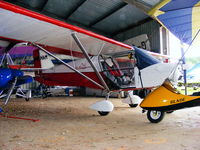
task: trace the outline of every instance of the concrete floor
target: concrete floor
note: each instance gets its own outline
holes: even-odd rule
[[[145,114],[141,114],[141,108],[131,108],[125,104],[121,103],[121,99],[111,99],[115,106],[114,111],[107,116],[103,117],[99,116],[97,112],[93,111],[88,108],[89,105],[103,98],[64,97],[51,97],[53,98],[41,99],[32,99],[29,103],[21,99],[13,99],[5,109],[7,115],[14,116],[38,119],[41,121],[35,122],[25,120],[11,119],[0,117],[0,150],[71,150],[149,150],[200,150],[200,111],[199,107],[181,110],[175,112],[171,114],[166,115],[163,121],[158,124],[153,124],[148,121]]]

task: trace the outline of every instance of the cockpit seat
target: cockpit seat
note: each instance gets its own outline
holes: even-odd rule
[[[113,62],[115,61],[110,58],[106,59],[103,63],[102,62],[106,76],[115,84],[117,85],[115,86],[119,86],[119,87],[123,85],[126,85],[130,84],[131,80],[130,82],[130,78],[126,77],[126,73],[125,75],[120,69],[117,63],[118,62]]]

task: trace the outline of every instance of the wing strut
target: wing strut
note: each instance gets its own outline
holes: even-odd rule
[[[85,56],[91,66],[99,79],[103,85],[104,87],[107,91],[108,93],[110,90],[107,85],[103,78],[92,61],[91,60],[89,56],[89,55],[84,47],[76,35],[75,31],[74,33],[73,31],[72,34],[71,34],[76,43]]]
[[[14,82],[12,84],[10,89],[9,90],[4,104],[7,105],[8,102],[13,91],[17,82],[17,76],[14,80]]]
[[[0,64],[0,66],[3,66],[3,62],[6,56],[5,55],[4,53],[1,61]]]
[[[66,63],[62,60],[51,53],[45,49],[38,45],[34,43],[31,43],[32,45],[37,47],[46,53],[54,58],[59,61],[66,66],[77,73],[90,81],[96,85],[103,89],[106,89],[104,87],[93,80],[79,71],[68,64]]]

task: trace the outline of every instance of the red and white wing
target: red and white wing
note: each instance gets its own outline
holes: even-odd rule
[[[77,32],[77,35],[87,51],[91,55],[96,55],[100,53],[103,54],[111,53],[126,50],[126,51],[132,49],[132,47],[123,43],[119,42],[103,36],[94,33],[75,26],[73,26],[62,21],[57,20],[43,15],[26,9],[20,7],[6,2],[0,1],[0,22],[1,26],[0,31],[0,38],[13,39],[19,41],[24,41],[35,42],[40,44],[63,49],[76,51],[79,52],[80,50],[76,44],[74,40],[71,35],[72,32]]]

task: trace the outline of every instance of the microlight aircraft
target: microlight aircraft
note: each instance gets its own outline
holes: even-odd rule
[[[100,115],[106,115],[113,110],[112,102],[108,101],[109,95],[113,92],[127,91],[133,90],[150,89],[161,84],[166,77],[170,75],[175,64],[166,63],[162,63],[146,52],[142,49],[135,47],[131,50],[108,54],[101,55],[97,56],[89,56],[88,60],[85,58],[75,58],[66,53],[66,51],[50,52],[39,45],[34,43],[26,43],[26,48],[30,48],[29,52],[32,50],[34,66],[30,68],[42,68],[35,71],[35,80],[43,84],[50,86],[81,86],[105,90],[107,92],[107,96],[106,100],[101,101],[94,104],[89,107],[98,111]],[[132,106],[138,104],[138,98],[130,95],[128,100],[127,98],[125,102]],[[177,75],[175,73],[171,79],[175,81],[177,79]],[[24,69],[19,66],[14,65],[10,65],[10,67],[18,67],[18,69]],[[105,83],[105,87],[101,86]],[[93,70],[92,65],[94,65],[94,69]],[[99,74],[99,79],[97,74]],[[62,55],[62,59],[60,58]]]
[[[53,62],[58,64],[51,67],[53,68],[46,70],[37,70],[35,79],[40,82],[47,85],[59,85],[82,86],[106,90],[107,95],[106,100],[101,101],[94,104],[89,108],[91,108],[99,112],[100,115],[106,115],[113,110],[113,104],[108,100],[110,93],[118,91],[127,90],[149,89],[162,84],[169,75],[176,64],[166,63],[162,63],[140,49],[114,40],[66,23],[43,15],[8,3],[0,1],[0,9],[1,17],[0,22],[3,30],[1,32],[0,39],[12,42],[23,42],[28,41],[27,45],[30,46],[37,47],[33,52],[34,67],[40,67],[42,68]],[[56,54],[69,55],[69,58],[59,58]],[[175,81],[177,77],[175,71],[171,79]],[[153,53],[152,54],[165,59],[165,56]],[[132,100],[129,100],[128,104],[134,104]]]

